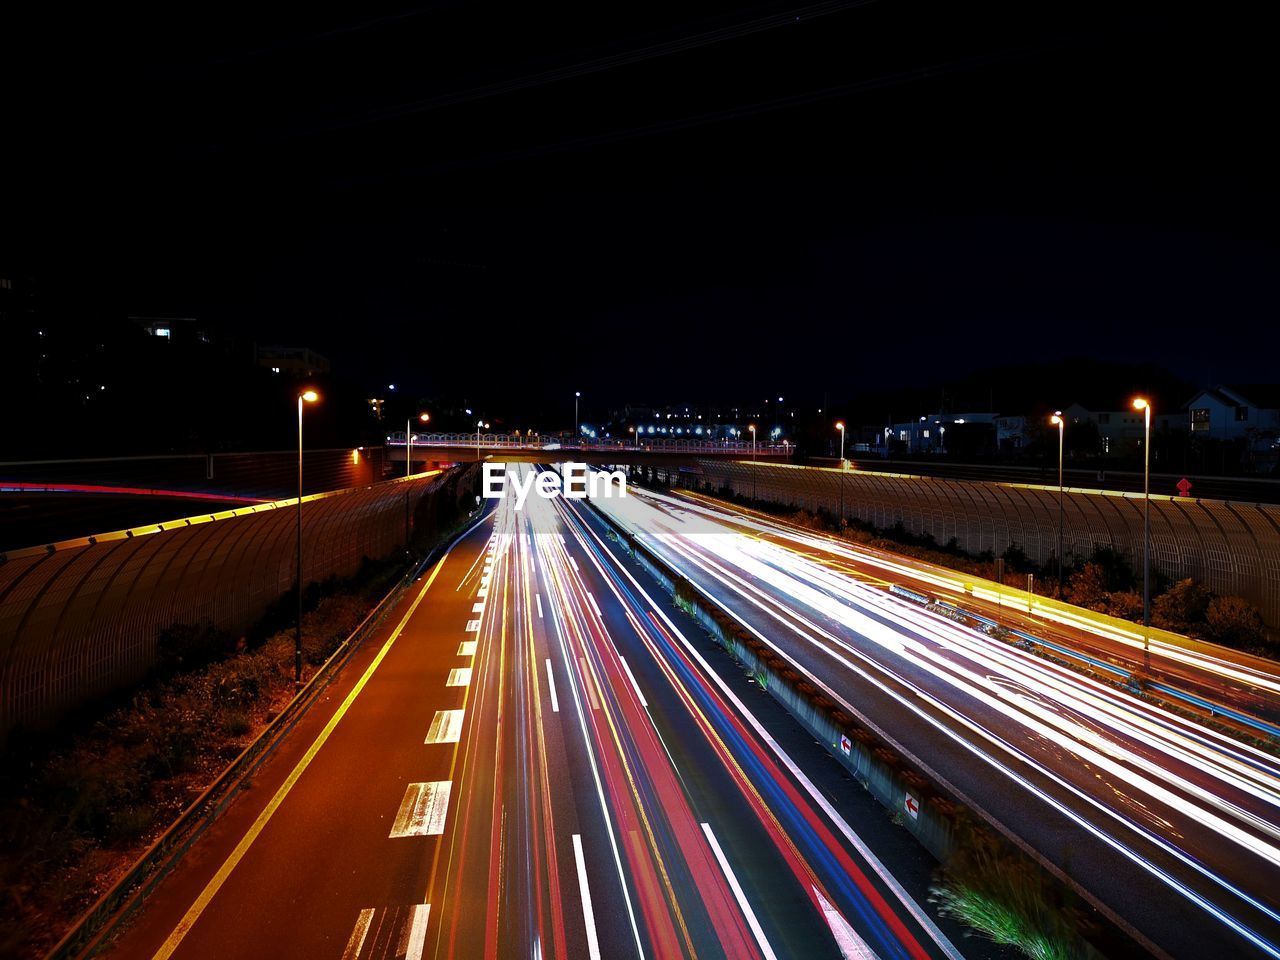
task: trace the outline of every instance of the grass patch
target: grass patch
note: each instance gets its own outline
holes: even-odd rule
[[[941,914],[952,917],[993,942],[1014,948],[1034,960],[1096,960],[1101,956],[1086,938],[1099,932],[1067,888],[1030,859],[983,829],[976,829],[965,820],[957,832],[956,850],[932,886],[930,898]]]

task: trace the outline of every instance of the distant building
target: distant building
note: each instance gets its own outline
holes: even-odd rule
[[[330,362],[326,357],[306,347],[278,346],[258,346],[255,351],[255,358],[258,365],[265,367],[276,373],[299,377],[328,373],[331,367]]]
[[[952,431],[953,444],[959,427],[959,433],[971,433],[974,426],[984,426],[991,430],[998,430],[996,422],[999,418],[998,414],[989,412],[966,412],[962,413],[937,413],[894,424],[887,429],[892,440],[906,445],[907,452],[941,452],[947,449],[947,432]]]
[[[997,449],[1001,451],[1021,449],[1027,442],[1027,416],[1002,416],[995,419]]]
[[[1141,451],[1145,432],[1145,413],[1132,408],[1113,410],[1091,410],[1078,403],[1073,403],[1064,409],[1063,414],[1069,429],[1074,425],[1090,423],[1096,427],[1098,439],[1097,453],[1105,457],[1130,457],[1138,455]],[[1169,415],[1157,415],[1152,429],[1160,428],[1162,419],[1167,424]]]
[[[143,329],[148,335],[167,342],[186,344],[212,344],[215,339],[214,332],[208,324],[202,324],[197,318],[170,316],[130,316],[127,320]]]
[[[1186,405],[1186,426],[1192,436],[1220,440],[1274,440],[1280,432],[1280,385],[1221,385],[1198,392]]]

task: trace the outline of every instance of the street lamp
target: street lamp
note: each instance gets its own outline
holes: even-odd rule
[[[843,528],[844,522],[844,496],[843,492],[844,484],[845,458],[844,459],[845,426],[844,422],[836,422],[836,428],[840,434],[840,463],[841,475],[839,479],[840,519],[841,528]]]
[[[302,616],[302,521],[303,471],[303,413],[304,403],[313,403],[319,400],[319,394],[313,389],[306,389],[298,394],[297,401],[298,423],[298,491],[296,515],[296,609],[297,613],[295,627],[295,686],[301,686],[302,658],[301,622]]]
[[[481,420],[477,421],[476,438],[476,457],[478,462],[480,458],[480,432],[481,428],[488,428],[489,424]]]
[[[1058,583],[1058,596],[1061,600],[1063,588],[1063,523],[1064,519],[1063,472],[1064,438],[1065,421],[1061,410],[1057,410],[1050,418],[1050,423],[1057,426],[1059,435],[1058,452],[1058,479],[1059,483],[1058,512],[1057,563]]]
[[[575,391],[575,420],[574,435],[576,441],[579,435],[579,402],[581,395],[581,391]]]
[[[412,474],[411,466],[412,462],[412,445],[411,418],[406,418],[406,481]],[[408,484],[406,482],[405,497],[405,548],[408,552],[410,540],[410,493]],[[428,413],[422,411],[418,418],[421,423],[428,423],[430,418]]]
[[[1151,404],[1146,398],[1138,397],[1133,400],[1133,408],[1144,412],[1144,563],[1143,586],[1144,664],[1149,669],[1150,609],[1150,511],[1149,482],[1151,427]]]
[[[751,434],[752,442],[752,458],[753,468],[752,472],[753,486],[753,501],[757,500],[757,482],[756,473],[754,466],[756,459],[756,424],[750,424],[748,428]]]

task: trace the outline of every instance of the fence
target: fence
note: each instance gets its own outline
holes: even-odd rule
[[[413,433],[414,449],[432,447],[511,450],[544,450],[550,453],[562,451],[645,452],[667,452],[693,455],[734,453],[745,456],[752,455],[752,443],[748,440],[681,439],[644,437],[571,439],[556,435],[472,433]],[[796,447],[788,442],[768,443],[761,441],[756,448],[756,456],[768,458],[788,458],[794,453]],[[387,435],[387,448],[405,447],[405,432],[399,431]]]
[[[112,458],[0,462],[0,488],[8,481],[26,484],[44,484],[54,488],[62,484],[88,484],[224,494],[272,499],[293,494],[297,488],[297,449],[279,451],[168,455]],[[304,456],[304,492],[349,488],[373,483],[382,479],[384,448],[376,447],[306,450]]]
[[[713,489],[728,487],[740,495],[811,510],[827,510],[883,528],[900,524],[912,534],[931,534],[940,544],[955,538],[959,547],[974,554],[990,551],[996,554],[1017,543],[1033,561],[1044,565],[1057,553],[1058,489],[1052,486],[988,483],[788,465],[699,460],[696,477]],[[1242,596],[1259,607],[1268,626],[1280,627],[1280,505],[1151,496],[1152,568],[1173,579],[1193,578],[1218,592]],[[1063,553],[1067,558],[1088,556],[1098,547],[1112,548],[1138,565],[1142,559],[1143,499],[1141,494],[1069,489],[1063,495]]]
[[[295,585],[298,500],[291,499],[13,552],[0,556],[0,738],[17,725],[44,726],[77,705],[139,681],[156,663],[160,634],[176,624],[205,625],[234,634],[246,629]],[[405,545],[407,497],[416,531],[474,503],[476,472],[471,468],[303,497],[302,505],[302,568],[306,584],[355,574],[365,558],[388,558]]]

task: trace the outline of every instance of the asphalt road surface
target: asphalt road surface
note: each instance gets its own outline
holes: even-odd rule
[[[1032,847],[1048,863],[1076,880],[1105,908],[1153,948],[1173,956],[1280,956],[1280,765],[1275,756],[889,592],[893,584],[909,584],[1008,617],[962,589],[962,575],[896,558],[691,497],[636,493],[596,504],[823,687],[830,696]],[[1151,674],[1244,708],[1274,709],[1278,678],[1272,664],[1205,645],[1151,644]],[[1064,619],[1014,618],[1022,627],[1132,663],[1143,656],[1139,636],[1091,622],[1083,610]]]
[[[962,954],[925,909],[919,868],[910,894],[862,837],[866,825],[880,850],[913,844],[878,811],[864,807],[865,825],[843,813],[858,806],[837,794],[861,791],[812,745],[767,697],[755,692],[728,660],[686,635],[671,604],[610,552],[593,523],[562,503],[532,498],[518,514],[507,499],[430,570],[378,634],[370,638],[223,816],[207,831],[112,945],[114,957],[199,958],[549,957],[958,958]],[[992,955],[970,939],[965,956]]]

